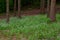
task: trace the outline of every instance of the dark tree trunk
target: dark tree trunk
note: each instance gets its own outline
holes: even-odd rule
[[[49,16],[51,21],[53,22],[56,21],[56,0],[51,0],[51,7],[50,12],[50,16]]]
[[[21,14],[20,5],[20,0],[18,0],[18,17],[21,18]]]
[[[9,0],[6,0],[6,14],[7,22],[9,22]]]
[[[50,11],[50,0],[47,0],[47,17],[49,17]]]
[[[16,0],[14,0],[14,16],[16,16]]]
[[[40,5],[41,13],[45,13],[45,0],[41,0],[40,3]]]

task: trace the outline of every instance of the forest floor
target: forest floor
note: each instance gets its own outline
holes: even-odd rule
[[[47,15],[37,15],[40,14],[40,9],[32,9],[34,10],[29,10],[21,11],[21,14],[23,18],[22,19],[14,18],[16,17],[10,18],[10,21],[8,25],[5,20],[0,20],[0,40],[60,40],[60,14],[57,14],[57,21],[59,22],[51,23],[46,24],[48,23],[46,23],[48,20],[46,16]],[[0,18],[6,18],[6,15],[4,14],[0,16]],[[15,15],[11,13],[10,16],[14,16]],[[60,12],[60,11],[59,7],[57,10]],[[31,16],[29,16],[30,14]],[[32,15],[33,15],[34,16],[32,16]]]
[[[51,23],[46,23],[50,20],[45,16],[47,15],[35,15],[27,16],[23,16],[22,19],[20,19],[16,17],[10,17],[9,25],[8,22],[7,24],[5,19],[1,19],[0,22],[0,40],[60,40],[60,14],[57,14],[56,18],[57,16],[57,22]]]
[[[40,14],[41,10],[39,9],[33,9],[29,8],[28,10],[21,11],[21,16],[27,16],[32,15],[36,15]],[[4,14],[0,14],[0,19],[5,18],[6,18],[6,13],[2,13]],[[57,6],[56,10],[59,14],[60,10],[60,6]],[[12,12],[8,15],[13,16],[15,15],[13,12]],[[45,8],[45,14],[47,12]],[[16,12],[16,16],[17,16],[17,12]]]
[[[40,9],[34,9],[30,10],[27,10],[21,11],[21,16],[23,16],[34,15],[40,14]],[[6,18],[6,14],[4,14],[6,13],[2,14],[1,13],[0,18]],[[8,15],[10,16],[14,16],[15,14],[13,12]],[[17,13],[16,11],[16,15],[17,17]]]

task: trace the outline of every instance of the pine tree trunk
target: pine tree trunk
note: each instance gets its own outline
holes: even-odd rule
[[[20,0],[18,0],[18,17],[21,18],[21,14],[20,5]]]
[[[47,0],[47,17],[49,17],[50,11],[50,0]]]
[[[41,13],[45,13],[45,0],[41,0],[40,3],[40,5]]]
[[[9,0],[6,0],[6,14],[7,22],[9,22]]]
[[[14,16],[16,16],[16,0],[14,0]]]
[[[51,0],[51,7],[50,12],[50,16],[49,16],[51,21],[53,22],[56,21],[56,0]]]

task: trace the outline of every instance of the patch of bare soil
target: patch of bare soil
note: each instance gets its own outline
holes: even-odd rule
[[[21,16],[27,16],[32,15],[36,15],[40,14],[41,10],[39,9],[29,9],[27,10],[21,11]],[[2,14],[4,15],[0,15],[0,19],[6,18],[6,14]],[[60,6],[57,6],[56,9],[57,12],[60,12]],[[11,16],[14,16],[15,14],[13,13],[8,14]],[[48,12],[46,10],[45,8],[45,12]],[[17,16],[17,12],[16,15]]]
[[[26,37],[22,37],[20,34],[18,37],[16,35],[12,36],[8,36],[0,35],[0,40],[27,40],[27,38]]]
[[[25,38],[23,34],[17,34],[19,35],[12,34],[14,35],[8,35],[8,36],[3,33],[5,32],[9,32],[7,31],[2,31],[4,32],[0,31],[0,40],[27,40],[26,36]]]
[[[27,10],[21,11],[21,16],[26,16],[29,15],[27,16],[32,15],[36,15],[40,13],[40,9],[33,9],[31,10]],[[5,18],[6,18],[6,14],[2,14],[4,15],[0,15],[0,19]],[[12,13],[8,15],[13,16],[16,14]],[[16,15],[17,17],[17,12]]]

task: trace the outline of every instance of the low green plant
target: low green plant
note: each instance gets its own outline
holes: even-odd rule
[[[46,16],[47,15],[42,15],[28,16],[23,16],[22,19],[18,19],[17,17],[11,17],[8,25],[5,21],[6,20],[0,20],[0,29],[3,35],[4,34],[5,36],[9,36],[16,35],[18,37],[17,35],[22,35],[28,39],[29,40],[38,40],[45,39],[49,40],[49,39],[53,38],[57,39],[57,36],[59,32],[60,28],[60,24],[59,19],[60,21],[59,17],[60,17],[57,13],[57,22],[52,23],[48,24],[50,23],[47,23],[48,19]],[[6,30],[6,31],[5,32],[5,30]]]

